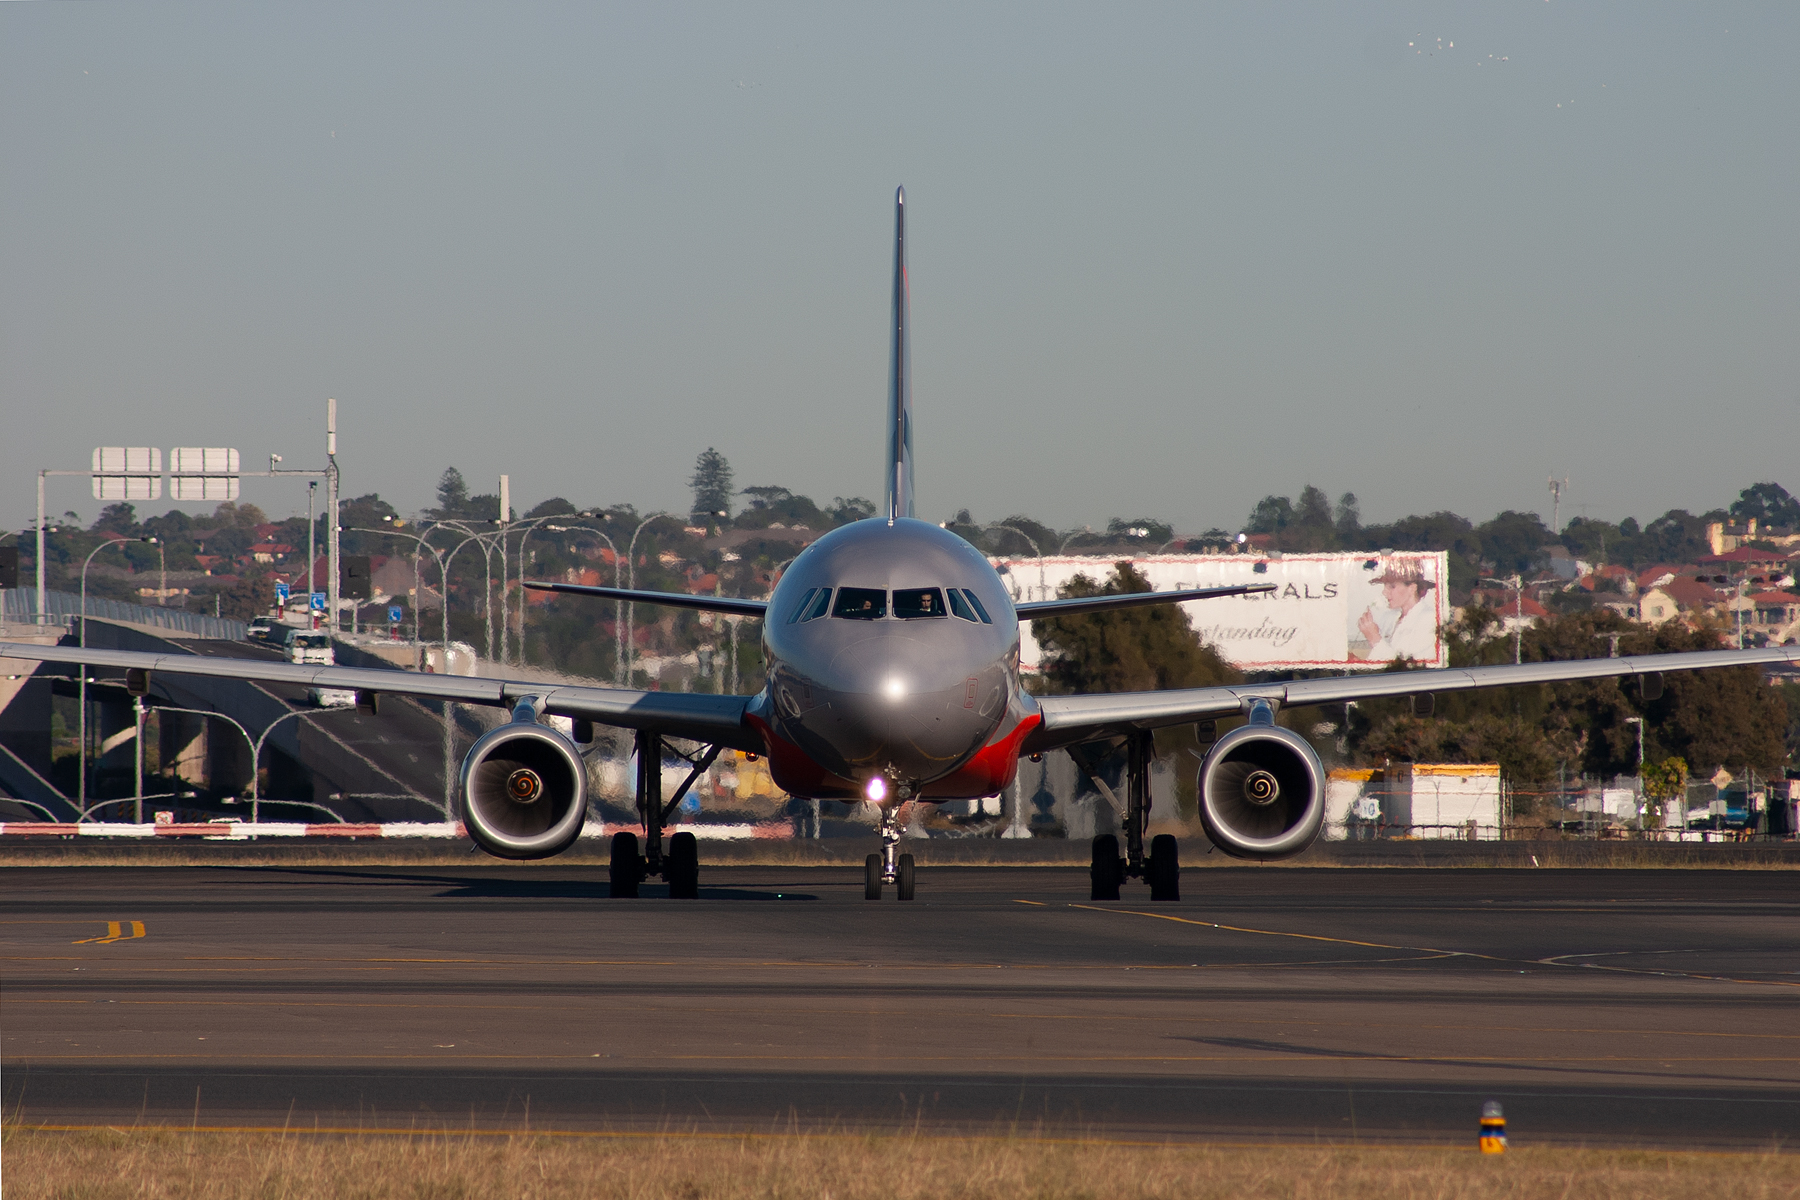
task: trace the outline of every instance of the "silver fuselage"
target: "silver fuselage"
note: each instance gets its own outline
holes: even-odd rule
[[[765,619],[763,645],[769,683],[749,715],[766,743],[775,782],[791,794],[823,798],[865,797],[874,777],[889,799],[911,796],[933,800],[990,796],[1012,782],[1020,742],[1040,720],[1036,703],[1019,688],[1019,628],[1010,597],[990,562],[967,541],[935,525],[909,518],[874,518],[828,532],[796,557],[777,585]],[[871,620],[832,612],[844,587],[884,594],[886,614]],[[933,615],[896,616],[895,594],[937,589]],[[832,589],[831,610],[803,619],[823,589]],[[957,605],[949,589],[966,589],[978,603]]]

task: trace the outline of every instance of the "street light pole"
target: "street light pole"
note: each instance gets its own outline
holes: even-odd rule
[[[635,659],[635,604],[628,601],[625,605],[625,623],[622,653],[624,676],[621,686],[631,686]],[[645,517],[636,528],[629,542],[627,556],[628,588],[635,591],[635,569],[636,563],[635,546],[639,533],[652,522],[661,519],[672,519],[672,515],[665,512],[658,512]]]
[[[84,663],[80,670],[78,693],[78,809],[85,810],[87,793],[87,686],[89,669]],[[82,569],[80,587],[80,627],[78,633],[78,644],[81,649],[86,649],[86,582],[88,569],[95,555],[109,546],[128,542],[134,539],[120,536],[107,539],[93,549],[87,556]],[[157,543],[157,538],[145,535],[135,539],[146,543]],[[141,793],[141,783],[137,790]]]
[[[328,543],[328,570],[327,589],[331,631],[334,637],[340,630],[339,596],[340,543],[340,474],[336,459],[337,437],[336,429],[337,403],[334,397],[327,400],[327,448],[328,462],[326,474],[327,493],[326,504],[329,516]]]

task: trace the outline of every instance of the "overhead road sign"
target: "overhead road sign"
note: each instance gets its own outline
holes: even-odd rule
[[[114,501],[156,500],[161,498],[162,451],[154,447],[96,447],[92,455],[92,494],[95,499]]]
[[[202,447],[178,447],[171,450],[169,460],[171,498],[178,501],[236,501],[240,496],[240,454],[236,448]]]

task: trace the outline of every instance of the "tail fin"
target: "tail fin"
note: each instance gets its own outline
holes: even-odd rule
[[[896,195],[896,223],[891,332],[890,377],[887,417],[886,496],[886,514],[890,526],[897,518],[914,516],[913,488],[912,401],[909,328],[910,319],[905,238],[904,189],[899,188]]]

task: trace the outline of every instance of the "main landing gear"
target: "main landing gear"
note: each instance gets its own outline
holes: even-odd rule
[[[645,878],[660,877],[666,881],[671,899],[698,899],[699,863],[697,841],[692,832],[679,832],[670,837],[667,855],[663,853],[662,832],[668,820],[697,779],[710,767],[724,747],[715,745],[696,757],[675,752],[693,768],[668,802],[661,799],[661,771],[664,743],[660,734],[639,730],[634,737],[638,766],[636,807],[645,829],[645,851],[641,856],[636,833],[616,832],[611,842],[609,895],[614,898],[636,898],[639,894],[639,886]]]
[[[1151,901],[1179,901],[1179,862],[1177,838],[1167,834],[1154,837],[1146,855],[1143,836],[1150,814],[1149,764],[1153,753],[1153,735],[1147,731],[1134,731],[1127,740],[1127,797],[1121,806],[1109,787],[1095,773],[1079,746],[1069,748],[1069,755],[1093,787],[1122,812],[1127,851],[1121,856],[1118,836],[1107,833],[1093,838],[1090,894],[1092,900],[1119,900],[1121,886],[1127,877],[1143,878],[1149,885]]]
[[[897,899],[904,902],[913,901],[915,892],[915,863],[912,854],[897,854],[900,838],[896,808],[882,807],[881,812],[880,834],[882,842],[881,852],[867,855],[865,862],[865,900],[880,900],[884,883],[894,883]]]

